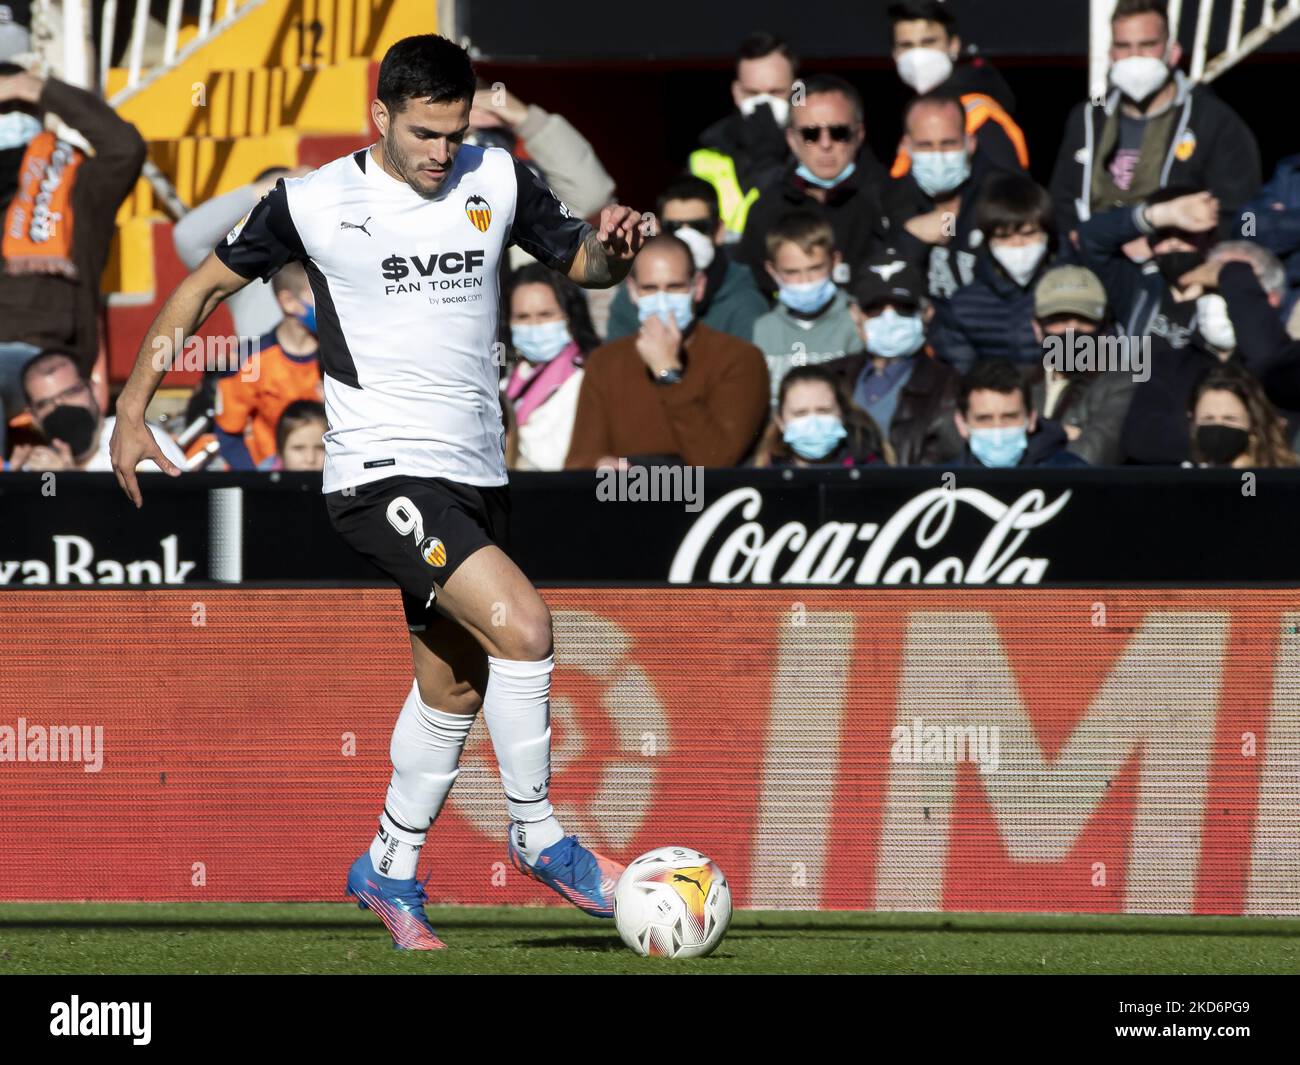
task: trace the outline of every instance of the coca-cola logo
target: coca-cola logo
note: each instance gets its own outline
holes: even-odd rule
[[[671,563],[669,583],[759,584],[770,583],[811,584],[1041,584],[1050,560],[1018,554],[1032,531],[1055,519],[1073,494],[1068,490],[1049,503],[1045,491],[1033,488],[1008,504],[981,489],[955,486],[925,490],[897,509],[884,523],[828,521],[813,529],[799,521],[788,521],[773,530],[759,520],[764,498],[756,487],[731,490],[702,512],[682,541]],[[977,546],[964,557],[949,554],[935,559],[963,506],[972,508],[991,523]],[[737,515],[744,521],[725,533]]]

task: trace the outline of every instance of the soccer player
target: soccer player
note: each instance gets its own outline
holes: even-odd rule
[[[311,281],[329,426],[323,488],[332,523],[344,540],[398,582],[409,630],[415,677],[390,743],[394,769],[376,838],[350,869],[346,891],[381,918],[401,950],[445,947],[426,917],[424,888],[415,878],[420,849],[458,774],[459,756],[481,705],[500,769],[509,813],[508,849],[512,864],[591,915],[612,917],[613,887],[623,867],[564,835],[548,796],[550,769],[549,697],[553,664],[551,617],[541,597],[502,549],[509,507],[496,359],[499,262],[511,242],[586,288],[608,288],[621,280],[654,224],[626,206],[606,207],[597,229],[572,214],[541,181],[504,150],[464,144],[476,79],[467,52],[442,36],[421,35],[396,42],[381,63],[372,114],[380,141],[299,178],[281,179],[167,300],[145,337],[133,372],[119,399],[111,448],[117,480],[137,507],[142,505],[135,464],[146,457],[178,476],[143,424],[144,411],[164,374],[172,337],[192,335],[219,302],[256,278],[268,279],[288,261],[302,262]]]

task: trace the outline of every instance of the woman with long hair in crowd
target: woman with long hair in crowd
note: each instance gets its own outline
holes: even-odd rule
[[[832,376],[819,365],[794,367],[782,378],[776,409],[760,441],[753,464],[758,467],[817,467],[828,468],[892,464],[892,453],[875,420],[848,401]]]
[[[1246,371],[1231,365],[1211,369],[1195,389],[1190,407],[1191,465],[1209,467],[1258,468],[1297,466],[1298,460],[1287,439],[1284,422],[1268,400],[1260,383]]]
[[[538,263],[530,263],[513,272],[505,298],[505,315],[509,323],[510,346],[516,357],[502,387],[507,408],[507,464],[514,470],[562,470],[570,444],[586,355],[599,344],[582,290],[564,277]]]

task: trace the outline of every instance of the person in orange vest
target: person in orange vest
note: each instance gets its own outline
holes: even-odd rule
[[[980,57],[961,62],[962,42],[952,13],[941,0],[899,0],[888,7],[893,39],[892,53],[901,80],[920,95],[936,94],[957,97],[966,112],[966,132],[975,138],[977,151],[997,168],[1007,170],[1028,170],[1029,156],[1026,138],[1014,119],[1015,99],[1008,85],[995,68]],[[890,176],[899,179],[908,173],[912,163],[905,147],[900,145]]]

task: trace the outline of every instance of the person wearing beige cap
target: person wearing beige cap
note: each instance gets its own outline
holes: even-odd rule
[[[1034,406],[1045,417],[1061,422],[1069,440],[1067,450],[1093,465],[1111,465],[1120,463],[1120,435],[1136,385],[1135,368],[1123,369],[1102,367],[1103,360],[1096,357],[1076,360],[1089,368],[1078,369],[1074,359],[1060,360],[1059,353],[1081,354],[1096,346],[1095,338],[1112,332],[1105,290],[1095,274],[1081,266],[1057,266],[1043,274],[1034,289],[1034,332],[1045,352],[1041,371],[1035,374],[1031,384]]]

